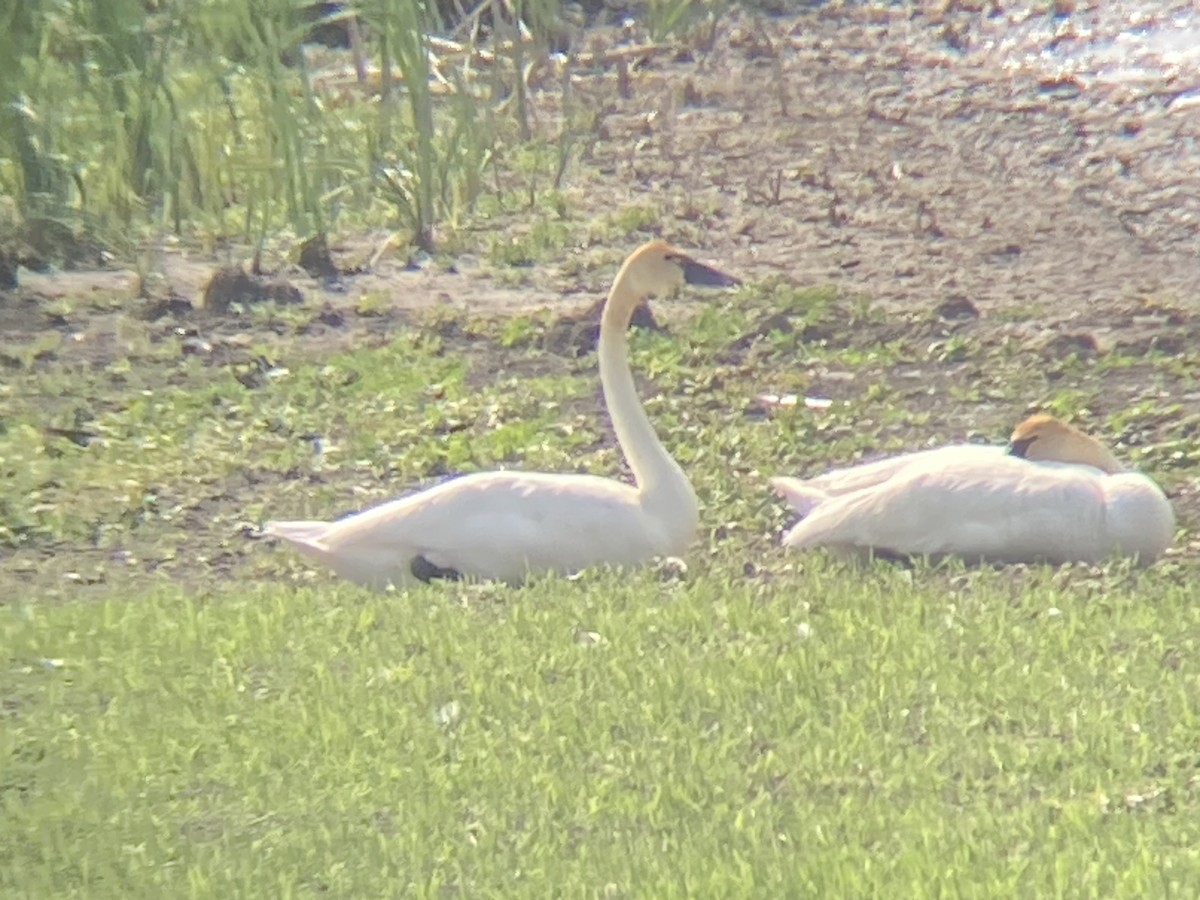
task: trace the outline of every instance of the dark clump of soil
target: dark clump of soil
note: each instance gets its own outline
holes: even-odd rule
[[[247,362],[234,366],[234,377],[245,387],[252,390],[261,388],[274,378],[287,372],[265,356],[257,355]]]
[[[1095,335],[1085,332],[1061,333],[1053,337],[1045,347],[1053,357],[1063,358],[1072,354],[1087,357],[1095,357],[1100,351]]]
[[[954,295],[936,307],[936,314],[942,319],[953,320],[974,319],[979,317],[980,313],[978,308],[967,297],[960,295]]]
[[[346,9],[346,4],[335,2],[313,2],[303,7],[300,12],[300,17],[307,25],[303,42],[334,48],[350,48],[353,44],[353,28],[358,25],[357,18]]]
[[[174,318],[184,318],[191,314],[194,308],[191,301],[172,292],[169,296],[150,300],[138,311],[138,315],[146,321],[155,322],[167,317]]]
[[[312,278],[330,278],[337,277],[342,274],[332,259],[325,234],[317,234],[303,243],[300,250],[299,259],[299,264]]]
[[[758,340],[766,337],[773,332],[792,334],[795,330],[794,324],[788,315],[781,313],[765,316],[760,322],[737,338],[727,348],[732,351],[742,351],[747,349]],[[818,334],[817,339],[822,339]]]
[[[21,234],[20,263],[33,271],[44,272],[56,266],[66,269],[90,268],[103,263],[104,259],[103,247],[92,237],[55,218],[41,217],[31,217],[24,221]]]
[[[599,339],[600,323],[605,301],[601,299],[582,312],[565,314],[556,319],[547,329],[543,338],[543,348],[560,356],[580,357],[594,350]],[[647,304],[643,303],[636,306],[629,326],[660,332],[665,331]]]
[[[241,268],[235,266],[218,269],[204,290],[204,308],[211,313],[228,313],[235,304],[247,306],[270,301],[282,304],[298,304],[303,302],[303,295],[300,290],[286,281],[272,280],[248,274]]]
[[[298,263],[313,279],[324,280],[334,280],[343,276],[364,274],[365,269],[361,266],[341,267],[334,260],[325,233],[318,233],[304,242],[301,246]]]
[[[332,305],[327,303],[313,321],[330,328],[341,328],[345,326],[346,322],[346,318],[342,311]]]
[[[33,271],[42,272],[50,270],[54,264],[69,268],[81,263],[94,264],[98,258],[98,251],[60,222],[48,219],[32,218],[23,223],[20,235],[6,235],[0,242],[0,291],[16,291],[19,287],[18,268],[22,266]]]
[[[15,255],[0,248],[0,291],[15,291],[18,287],[17,269],[19,264]]]

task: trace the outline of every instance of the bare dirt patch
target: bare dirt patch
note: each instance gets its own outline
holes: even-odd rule
[[[572,170],[570,185],[597,215],[639,201],[661,210],[661,233],[691,243],[752,279],[778,271],[802,283],[835,283],[846,291],[909,309],[965,297],[985,314],[1028,308],[1039,321],[1067,319],[1085,324],[1098,314],[1134,309],[1141,298],[1163,299],[1193,312],[1200,281],[1200,152],[1197,148],[1199,83],[1093,85],[1010,68],[991,48],[974,49],[972,36],[999,27],[979,13],[863,7],[817,10],[795,18],[743,20],[724,30],[710,52],[654,54],[632,73],[623,99],[613,70],[582,74],[575,89],[588,102],[610,111],[588,156]],[[578,306],[578,298],[536,287],[514,289],[496,285],[489,266],[466,259],[451,274],[433,267],[413,271],[407,258],[385,254],[369,272],[350,273],[344,283],[325,284],[346,246],[302,247],[294,271],[277,273],[307,295],[347,308],[364,295],[383,291],[399,309],[419,309],[446,303],[503,313],[543,306]],[[131,272],[73,272],[50,275],[23,274],[29,296],[45,298],[128,293],[137,279]],[[215,267],[196,255],[167,252],[162,271],[176,295],[198,303]],[[541,116],[553,118],[562,97],[550,90],[538,98]],[[377,236],[350,240],[351,249],[379,243]],[[614,34],[597,32],[594,41],[616,41]]]
[[[915,346],[965,334],[985,348],[1017,340],[1033,366],[1055,367],[1062,358],[1185,353],[1200,340],[1200,144],[1199,83],[1094,85],[1011,67],[976,37],[995,24],[972,12],[926,14],[905,8],[838,7],[783,19],[742,19],[726,27],[709,53],[678,50],[649,57],[621,84],[614,70],[579,73],[575,99],[607,111],[587,154],[572,169],[568,189],[597,218],[633,204],[656,209],[659,223],[646,229],[696,249],[747,280],[782,277],[798,285],[836,285],[844,298],[862,297],[884,305],[896,317],[855,336],[833,325],[803,337],[831,342],[907,340]],[[596,328],[588,309],[604,286],[596,271],[538,273],[519,289],[477,257],[418,268],[396,253],[384,253],[367,268],[346,263],[347,257],[372,257],[380,236],[364,235],[297,253],[297,263],[273,274],[311,306],[312,316],[284,327],[203,299],[220,261],[172,251],[159,260],[165,290],[133,302],[146,286],[129,270],[21,273],[21,287],[0,291],[0,352],[9,355],[57,330],[67,338],[47,353],[101,367],[134,353],[140,341],[171,341],[214,366],[241,366],[252,379],[263,364],[250,348],[282,336],[314,356],[381,341],[439,308],[497,317],[549,306],[557,318],[545,332],[543,349],[561,359],[586,352]],[[1104,372],[1096,413],[1111,413],[1139,397],[1157,373],[1145,366]],[[220,535],[207,508],[197,513],[195,537],[222,566],[243,552],[230,544],[237,523],[222,512]],[[478,356],[478,370],[515,365],[497,344],[451,330],[442,335],[452,348]],[[1194,371],[1173,374],[1163,404],[1200,411]],[[950,354],[931,383],[989,379],[990,373]],[[227,511],[261,486],[252,480],[223,487],[211,502]],[[1200,514],[1200,494],[1191,478],[1175,494],[1185,522]],[[743,357],[781,322],[765,321],[728,353]],[[561,95],[549,90],[534,97],[547,121],[561,113]],[[894,379],[904,385],[930,365],[898,365]],[[914,409],[946,403],[914,389]],[[997,410],[996,421],[1010,421],[1019,409]],[[614,43],[616,34],[598,30],[593,40]]]

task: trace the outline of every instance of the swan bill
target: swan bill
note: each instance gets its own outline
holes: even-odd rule
[[[743,282],[738,278],[685,256],[679,256],[678,261],[682,268],[685,282],[690,285],[696,286],[719,287],[733,287],[740,286]]]
[[[1029,436],[1011,440],[1007,446],[1006,453],[1012,456],[1023,459],[1027,458],[1028,449],[1037,438],[1036,434]]]

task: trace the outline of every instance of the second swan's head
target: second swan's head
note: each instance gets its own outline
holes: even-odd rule
[[[652,296],[660,297],[672,294],[685,284],[714,287],[729,287],[741,285],[740,279],[699,262],[663,241],[655,240],[642,245],[627,258],[618,277],[639,300]]]
[[[1008,454],[1034,461],[1049,461],[1092,466],[1110,474],[1118,472],[1123,468],[1109,450],[1097,440],[1072,426],[1048,414],[1036,414],[1022,421],[1013,431],[1008,446]]]

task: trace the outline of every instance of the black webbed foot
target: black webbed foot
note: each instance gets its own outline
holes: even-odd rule
[[[914,567],[914,557],[909,554],[894,551],[883,548],[872,548],[869,555],[876,561],[885,562],[899,565],[900,567],[910,569]]]
[[[460,572],[452,568],[445,568],[438,566],[423,556],[418,554],[411,559],[410,568],[411,574],[419,581],[426,583],[436,580],[449,580],[454,581],[461,580],[462,576]]]

